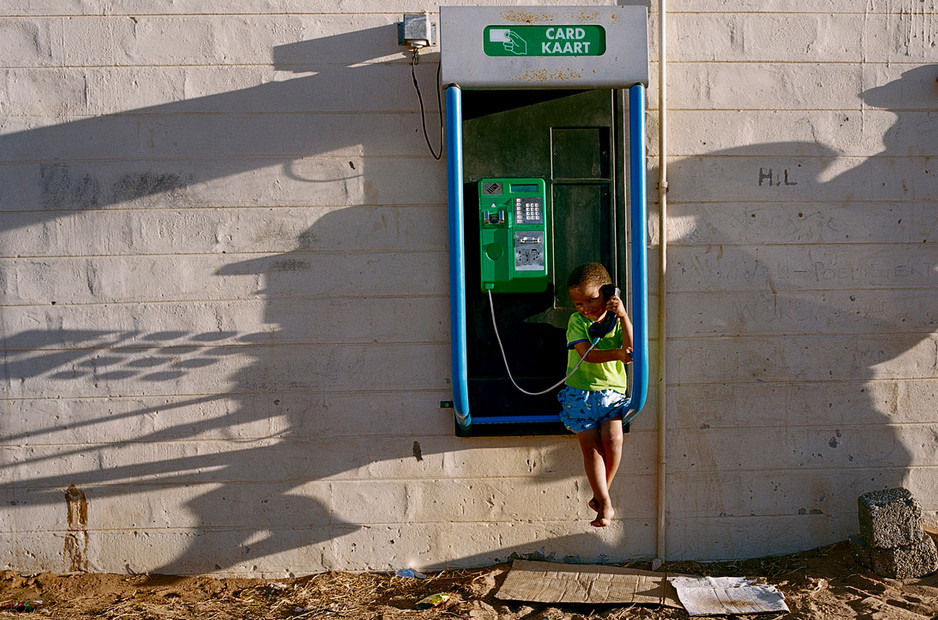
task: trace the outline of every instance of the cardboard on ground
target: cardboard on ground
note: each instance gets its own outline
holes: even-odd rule
[[[495,596],[499,599],[549,603],[632,604],[662,605],[683,609],[675,590],[668,580],[668,576],[677,576],[672,574],[601,565],[579,565],[515,560],[503,584]]]

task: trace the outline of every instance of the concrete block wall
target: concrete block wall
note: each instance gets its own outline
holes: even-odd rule
[[[904,485],[920,497],[933,520],[938,503],[930,473],[936,464],[935,361],[938,169],[933,166],[938,149],[938,43],[935,2],[825,2],[820,5],[789,2],[714,2],[669,2],[669,202],[667,303],[668,467],[667,556],[684,559],[705,556],[727,558],[783,553],[841,540],[857,529],[855,498],[868,491]]]
[[[420,2],[209,2],[196,9],[165,2],[60,1],[0,10],[0,325],[5,366],[0,404],[0,565],[18,570],[196,573],[275,576],[338,569],[364,570],[489,564],[517,554],[587,561],[655,556],[656,398],[634,423],[613,493],[620,510],[612,528],[589,528],[588,491],[573,437],[454,438],[451,413],[438,405],[450,397],[445,165],[427,154],[408,59],[396,44],[401,13],[438,7]],[[878,488],[906,485],[932,517],[938,507],[928,473],[935,464],[934,212],[935,99],[935,2],[804,3],[672,2],[668,18],[670,175],[667,372],[668,559],[745,557],[798,550],[845,538],[856,529],[856,495]],[[434,140],[435,49],[417,66]],[[654,78],[649,93],[649,166],[656,166],[657,95]],[[658,17],[651,6],[652,59]]]
[[[647,555],[652,506],[625,517],[602,537],[590,531],[575,440],[568,437],[461,440],[454,437],[452,411],[439,408],[450,396],[445,164],[428,156],[407,57],[398,46],[396,25],[403,12],[427,7],[383,2],[203,3],[196,13],[167,2],[33,4],[0,16],[3,87],[0,97],[0,284],[4,369],[0,422],[0,564],[20,570],[75,570],[272,575],[301,574],[326,569],[384,569],[491,563],[515,553],[555,556]],[[437,113],[434,83],[439,54],[430,49],[417,67],[434,142]],[[641,460],[627,490],[649,498],[654,482],[648,458]],[[642,438],[647,454],[654,436]]]

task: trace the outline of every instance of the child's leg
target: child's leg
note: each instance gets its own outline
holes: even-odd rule
[[[621,459],[623,440],[623,427],[621,419],[614,419],[601,423],[600,427],[603,459],[605,467],[606,487],[610,488],[619,466]],[[590,503],[591,508],[596,509],[595,497]]]
[[[601,423],[599,431],[599,458],[602,463],[602,471],[594,470],[595,480],[590,478],[590,469],[596,469],[599,464],[593,461],[590,454],[595,454],[597,439],[595,435],[581,438],[581,448],[584,453],[584,462],[594,497],[590,500],[589,506],[600,515],[593,524],[599,526],[608,524],[601,524],[596,522],[606,521],[614,511],[611,506],[611,499],[609,495],[609,489],[618,469],[621,459],[623,436],[623,428],[620,418]],[[601,500],[601,491],[597,494],[597,489],[603,487],[599,482],[600,477],[604,478],[606,501]],[[584,440],[589,448],[583,448]],[[578,437],[585,435],[581,433]]]
[[[603,452],[603,434],[599,428],[593,428],[577,434],[584,460],[584,466],[587,478],[593,493],[593,501],[590,505],[598,512],[597,516],[590,524],[596,527],[604,527],[609,525],[614,514],[608,490],[607,479],[607,469]]]
[[[610,487],[618,469],[621,460],[623,441],[623,427],[621,419],[613,419],[601,423],[601,434],[603,446],[603,457],[605,465],[606,484],[608,489]]]

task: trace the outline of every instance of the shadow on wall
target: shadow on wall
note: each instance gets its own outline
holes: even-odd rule
[[[75,288],[52,276],[46,286],[26,287],[27,278],[47,274],[43,259],[15,259],[7,285],[36,315],[25,319],[44,326],[4,333],[5,387],[17,422],[6,427],[4,442],[16,456],[3,463],[14,532],[34,531],[33,519],[65,534],[65,568],[94,571],[95,558],[120,554],[127,571],[185,575],[216,570],[287,572],[293,567],[374,566],[368,555],[394,544],[411,525],[398,498],[379,503],[355,481],[377,477],[412,477],[413,463],[438,465],[452,443],[452,418],[436,408],[449,380],[447,335],[446,209],[424,206],[446,194],[443,165],[436,180],[417,178],[397,141],[408,129],[382,127],[372,114],[316,114],[308,111],[387,110],[387,100],[415,102],[409,66],[401,63],[325,68],[315,75],[0,136],[0,152],[13,180],[0,186],[4,234],[16,231],[59,240],[52,250],[80,260]],[[279,47],[274,54],[277,68],[303,70],[336,49],[374,52],[374,41],[396,41],[396,28],[391,26]],[[74,249],[70,236],[56,232],[55,221],[128,210],[165,230],[147,237],[135,222],[128,242],[115,230],[90,251]],[[259,204],[286,207],[287,217],[272,211],[262,230],[239,231],[243,239],[229,260],[211,243],[216,230],[237,229],[229,221],[202,231],[185,230],[187,209],[210,210],[221,204],[218,217],[240,218],[239,212]],[[226,307],[251,301],[266,329],[246,334]],[[85,304],[132,308],[109,328],[99,326],[112,315],[88,310]],[[11,562],[37,563],[26,537],[18,538]],[[268,227],[278,237],[293,231],[290,249],[271,256]],[[415,115],[413,158],[426,171],[425,145]],[[418,67],[422,87],[434,83],[434,54]],[[100,277],[112,257],[116,266],[138,260],[146,266]],[[173,253],[199,255],[200,266],[173,262]],[[368,205],[321,211],[290,206],[356,204]],[[417,445],[412,437],[441,434],[445,440]],[[139,557],[164,557],[161,565],[138,565]],[[52,293],[77,297],[78,303],[49,300]],[[408,363],[386,365],[387,355],[396,355]],[[400,84],[388,84],[388,75],[399,69]],[[300,229],[290,217],[315,221]],[[259,252],[245,243],[262,237]],[[276,554],[277,568],[261,562]],[[335,548],[330,541],[355,536]],[[377,342],[387,354],[372,355]],[[57,565],[54,556],[38,564]]]
[[[0,187],[0,205],[28,205],[4,227],[20,227],[85,209],[101,209],[132,201],[134,206],[168,205],[205,206],[259,204],[270,200],[296,204],[280,185],[265,177],[254,185],[239,183],[233,196],[228,190],[227,179],[248,177],[260,169],[280,166],[279,178],[305,183],[326,183],[344,187],[351,197],[364,175],[339,156],[332,171],[321,162],[304,162],[310,156],[337,152],[361,155],[366,144],[370,155],[380,157],[400,153],[394,132],[383,133],[368,124],[375,112],[384,110],[381,90],[398,89],[385,95],[394,100],[413,97],[408,68],[401,64],[401,79],[387,85],[389,63],[342,67],[318,64],[339,50],[360,54],[348,62],[364,62],[375,56],[400,52],[374,43],[396,41],[396,28],[391,25],[276,48],[273,55],[276,70],[315,73],[238,90],[3,135],[3,160],[9,162],[37,162],[14,167],[9,172],[13,181]],[[337,190],[304,185],[302,192]],[[345,109],[362,110],[362,114],[341,114]],[[422,79],[432,79],[429,65]]]
[[[214,272],[221,279],[244,274],[264,282],[257,296],[271,330],[247,335],[235,329],[166,331],[48,327],[4,335],[6,391],[11,399],[23,399],[22,429],[3,435],[6,446],[16,447],[17,458],[3,463],[12,510],[59,505],[82,492],[90,502],[121,499],[142,531],[164,526],[169,535],[151,544],[185,547],[150,573],[188,573],[252,567],[252,562],[274,554],[322,554],[316,562],[297,560],[296,565],[333,562],[329,541],[358,532],[362,528],[337,516],[335,509],[369,498],[344,497],[336,478],[383,461],[414,459],[417,451],[395,428],[426,432],[428,421],[407,418],[414,393],[433,399],[448,380],[448,368],[431,360],[448,359],[448,352],[425,343],[445,341],[447,309],[444,236],[445,218],[405,206],[391,210],[355,207],[333,211],[296,235],[295,248],[275,256],[223,261]],[[381,104],[389,67],[375,64],[340,68],[232,92],[0,136],[0,152],[11,167],[14,181],[0,187],[0,205],[26,205],[4,213],[4,232],[133,201],[135,208],[209,206],[231,199],[232,204],[309,204],[289,192],[340,191],[335,198],[315,202],[342,205],[353,195],[378,204],[383,182],[408,182],[384,133],[362,127],[363,117],[305,114],[309,110],[340,110],[350,100]],[[877,367],[911,349],[933,332],[930,244],[908,257],[922,286],[905,288],[895,307],[870,307],[856,317],[844,336],[855,359],[850,378],[860,383],[882,375]],[[909,155],[917,138],[925,151],[938,142],[932,124],[916,128],[898,146],[889,142],[909,129],[901,119],[887,135],[887,151],[819,185],[849,204],[856,188],[890,176],[896,148]],[[376,40],[396,41],[391,26],[277,48],[277,68],[310,65],[333,49],[372,50]],[[69,411],[53,399],[30,401],[30,386],[38,380],[64,383],[63,395],[105,396],[108,410]],[[275,174],[251,185],[252,196],[229,196],[226,182],[273,166],[301,189],[282,190]],[[307,157],[357,146],[369,157],[361,171],[337,156],[334,167],[305,169]],[[415,378],[407,363],[390,369],[368,354],[375,341],[404,358],[431,357],[422,367],[433,370]],[[336,420],[336,412],[347,413],[360,392],[397,393],[394,403],[369,403],[356,420]],[[818,315],[837,317],[847,310],[823,299],[807,301],[809,321],[791,323],[791,331],[807,332]],[[753,267],[753,289],[801,288],[794,274],[788,288],[759,274],[760,256],[740,256],[733,264]],[[786,367],[794,376],[806,379],[821,370],[810,346]],[[921,79],[916,72],[864,95],[896,102],[906,82]],[[70,568],[88,568],[86,537],[66,545]],[[928,217],[921,204],[898,197],[894,206],[896,219]],[[672,192],[703,171],[703,160],[677,165]],[[541,544],[562,548],[595,545],[589,532],[581,536],[548,538]],[[887,467],[898,478],[911,459],[897,439]],[[178,533],[178,516],[168,513],[186,495],[191,526]],[[153,385],[159,396],[117,397],[130,384]],[[778,156],[798,160],[811,144],[778,144]],[[403,261],[398,280],[373,264],[391,259]],[[194,440],[225,438],[221,451],[203,453]],[[810,159],[801,175],[820,177],[825,158]],[[766,151],[755,146],[723,153],[731,157],[758,157]],[[224,394],[199,392],[192,386],[230,384]],[[458,560],[464,564],[489,563],[495,552]],[[876,402],[857,403],[869,416],[883,417]],[[169,296],[178,282],[161,280],[152,285]],[[176,422],[172,416],[185,408],[203,412]],[[139,459],[140,444],[152,445],[152,461]],[[875,339],[875,349],[865,348],[868,333],[895,336]],[[882,445],[857,448],[857,461]],[[839,274],[836,254],[822,264]],[[50,425],[38,428],[28,423],[32,415]],[[48,440],[78,448],[42,446]],[[160,505],[165,489],[177,493]],[[231,441],[243,441],[244,448],[230,450]],[[429,62],[422,83],[431,83]],[[720,230],[709,231],[720,244]]]
[[[897,116],[883,135],[884,150],[869,158],[846,157],[814,141],[751,144],[673,161],[670,168],[671,226],[681,236],[669,252],[670,327],[669,368],[671,418],[683,422],[669,437],[668,559],[727,559],[782,554],[841,540],[856,532],[856,498],[866,491],[902,485],[929,487],[927,480],[911,480],[913,464],[927,473],[934,462],[930,443],[921,439],[921,424],[934,424],[935,334],[938,329],[938,294],[935,283],[938,260],[938,168],[938,128],[933,110],[938,94],[938,66],[924,66],[904,72],[901,78],[859,94],[864,103]],[[577,548],[585,542],[576,536],[547,541],[546,550]],[[484,563],[484,553],[466,563]]]
[[[861,93],[862,102],[897,116],[883,136],[885,150],[869,158],[846,157],[812,142],[754,144],[676,161],[670,173],[672,227],[682,235],[669,254],[671,333],[691,336],[673,345],[668,378],[677,385],[670,400],[687,427],[672,443],[674,483],[669,501],[671,550],[694,554],[701,519],[713,521],[714,536],[733,558],[760,547],[756,554],[798,550],[778,548],[809,536],[818,543],[834,542],[855,531],[856,497],[869,490],[916,483],[911,465],[934,465],[930,449],[918,450],[921,423],[935,423],[930,412],[935,395],[934,377],[935,332],[938,327],[938,214],[935,210],[938,197],[938,125],[933,111],[938,100],[938,66],[924,66],[904,72],[901,78]],[[762,530],[744,541],[732,530],[752,512],[770,511]],[[842,130],[868,136],[861,110],[835,114]],[[765,450],[772,451],[772,466],[785,474],[766,471]]]
[[[405,366],[382,370],[368,353],[376,342],[391,343],[404,355],[446,356],[431,344],[445,339],[445,210],[405,205],[392,208],[361,206],[333,210],[293,236],[293,249],[274,257],[214,262],[207,255],[201,268],[156,268],[166,247],[148,248],[146,235],[118,252],[152,263],[143,275],[150,289],[140,298],[139,286],[93,286],[90,274],[86,301],[138,307],[128,329],[99,328],[101,315],[61,303],[54,313],[38,308],[35,321],[47,326],[4,334],[5,393],[19,404],[3,440],[18,455],[2,464],[12,511],[29,511],[78,497],[92,506],[68,528],[138,528],[149,533],[138,544],[186,550],[159,566],[136,567],[129,551],[128,570],[187,573],[234,567],[251,570],[251,560],[289,551],[320,553],[318,560],[296,560],[296,565],[330,565],[329,540],[361,529],[337,516],[331,505],[340,491],[325,479],[382,460],[413,459],[412,441],[366,441],[403,421],[411,431],[426,421],[404,421],[403,387],[437,403],[446,381],[442,369],[413,381]],[[389,99],[416,103],[408,65],[399,62],[400,84],[387,84],[395,65],[317,66],[338,49],[363,54],[349,64],[399,52],[395,24],[274,49],[276,68],[318,73],[240,90],[0,136],[7,181],[0,187],[4,232],[43,230],[59,218],[132,209],[178,219],[174,209],[252,206],[378,204],[409,195],[400,188],[412,180],[398,140],[405,131],[379,131]],[[224,293],[217,304],[203,301],[241,279],[260,286],[246,295],[271,329],[250,334],[237,330],[237,315],[226,315]],[[74,569],[88,569],[87,536],[70,537],[65,565]],[[8,270],[9,291],[45,266],[28,258]],[[343,400],[360,388],[364,396],[355,421],[335,419]],[[161,326],[219,323],[219,330],[148,330],[149,320]],[[19,294],[27,304],[49,303],[51,291],[38,287]],[[444,194],[444,181],[423,184],[416,204]],[[423,84],[433,84],[436,62],[417,66]],[[402,259],[402,274],[376,268],[377,261]],[[165,235],[204,242],[198,232],[171,230]],[[59,244],[65,254],[82,256],[75,239]],[[370,402],[367,395],[391,391],[390,402]],[[346,107],[370,111],[362,114],[320,114],[309,111],[340,112]],[[189,520],[172,510],[186,496]],[[422,134],[415,134],[411,151],[423,154]],[[37,387],[56,398],[35,400]],[[198,250],[181,245],[170,250],[180,254]],[[253,229],[243,234],[248,241],[264,233]],[[166,312],[160,300],[180,301]],[[104,546],[108,534],[91,532]],[[242,240],[241,254],[256,255]],[[196,291],[187,277],[211,291]]]

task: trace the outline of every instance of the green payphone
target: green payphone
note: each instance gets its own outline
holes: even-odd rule
[[[549,213],[545,180],[537,178],[489,178],[478,181],[480,229],[481,287],[483,291],[521,293],[544,292],[549,284]]]

